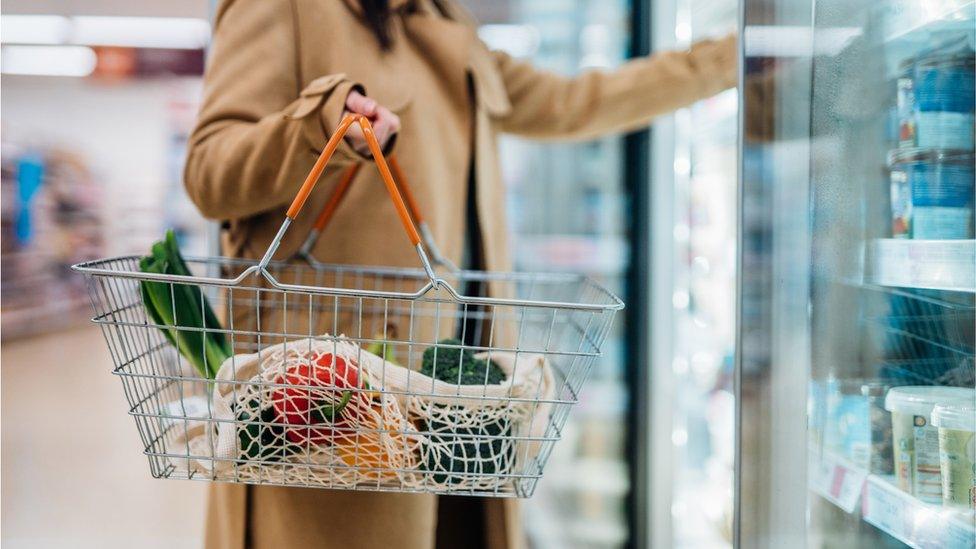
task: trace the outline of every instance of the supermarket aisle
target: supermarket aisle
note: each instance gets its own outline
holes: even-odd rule
[[[178,548],[200,546],[206,495],[204,483],[153,480],[149,475],[134,422],[128,417],[119,379],[110,374],[110,359],[98,328],[88,327],[4,344],[2,351],[2,543],[5,549],[52,547],[115,547]]]

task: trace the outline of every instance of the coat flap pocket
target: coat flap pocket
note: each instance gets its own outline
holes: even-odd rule
[[[300,92],[300,96],[295,103],[292,111],[286,115],[290,119],[301,119],[320,109],[327,96],[338,86],[347,80],[345,73],[338,73],[321,77],[314,80]]]
[[[330,91],[341,82],[347,78],[345,73],[338,73],[322,76],[312,81],[302,90],[300,96],[305,97],[324,95]]]

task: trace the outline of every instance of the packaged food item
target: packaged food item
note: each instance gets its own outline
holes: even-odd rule
[[[825,427],[825,448],[834,453],[843,456],[859,467],[866,469],[869,465],[871,441],[871,433],[868,408],[868,399],[861,394],[861,387],[865,381],[850,379],[846,380],[830,379],[827,383],[827,421]]]
[[[974,157],[972,153],[956,151],[914,148],[893,150],[889,155],[891,201],[892,213],[892,235],[896,238],[931,239],[967,239],[973,236],[974,172]]]
[[[808,424],[808,434],[811,447],[818,448],[822,447],[824,443],[824,429],[827,419],[828,412],[827,407],[827,382],[819,379],[812,379],[808,387],[808,400],[807,404]]]
[[[974,74],[974,52],[969,49],[952,53],[939,53],[918,59],[914,66],[915,117],[916,143],[918,147],[973,150],[974,142]]]
[[[916,147],[915,108],[914,71],[915,58],[908,58],[899,65],[899,74],[896,84],[897,89],[896,100],[896,105],[898,124],[898,147]]]
[[[896,480],[901,489],[928,503],[942,503],[942,487],[938,429],[931,425],[931,412],[936,405],[965,399],[973,391],[967,388],[932,386],[894,387],[888,391],[885,401],[885,409],[890,411],[893,430],[893,452]]]
[[[867,400],[868,416],[870,428],[870,442],[869,471],[874,474],[889,475],[894,472],[891,414],[886,411],[884,403],[886,394],[890,387],[887,383],[880,381],[868,381],[861,386],[861,393]]]
[[[976,509],[976,391],[970,390],[970,398],[939,405],[934,408],[932,414],[932,424],[938,428],[939,446],[942,486],[942,497],[943,505]]]

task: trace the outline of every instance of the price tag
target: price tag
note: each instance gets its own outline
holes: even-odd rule
[[[831,494],[837,505],[846,512],[853,513],[856,508],[861,496],[867,475],[866,471],[849,468],[838,464],[834,468],[834,473]]]
[[[821,460],[813,460],[810,469],[810,477],[811,487],[814,491],[846,512],[853,513],[856,509],[863,491],[867,475],[866,471],[860,470],[849,465],[836,458],[824,455]]]

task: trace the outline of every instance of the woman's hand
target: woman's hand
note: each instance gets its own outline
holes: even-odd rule
[[[353,90],[348,94],[345,104],[345,114],[353,113],[363,115],[370,121],[374,133],[382,149],[387,150],[388,146],[400,128],[400,119],[389,110],[379,104],[374,100],[363,95],[357,91]],[[370,156],[370,152],[361,128],[358,124],[353,124],[344,137],[356,151],[366,156]]]

